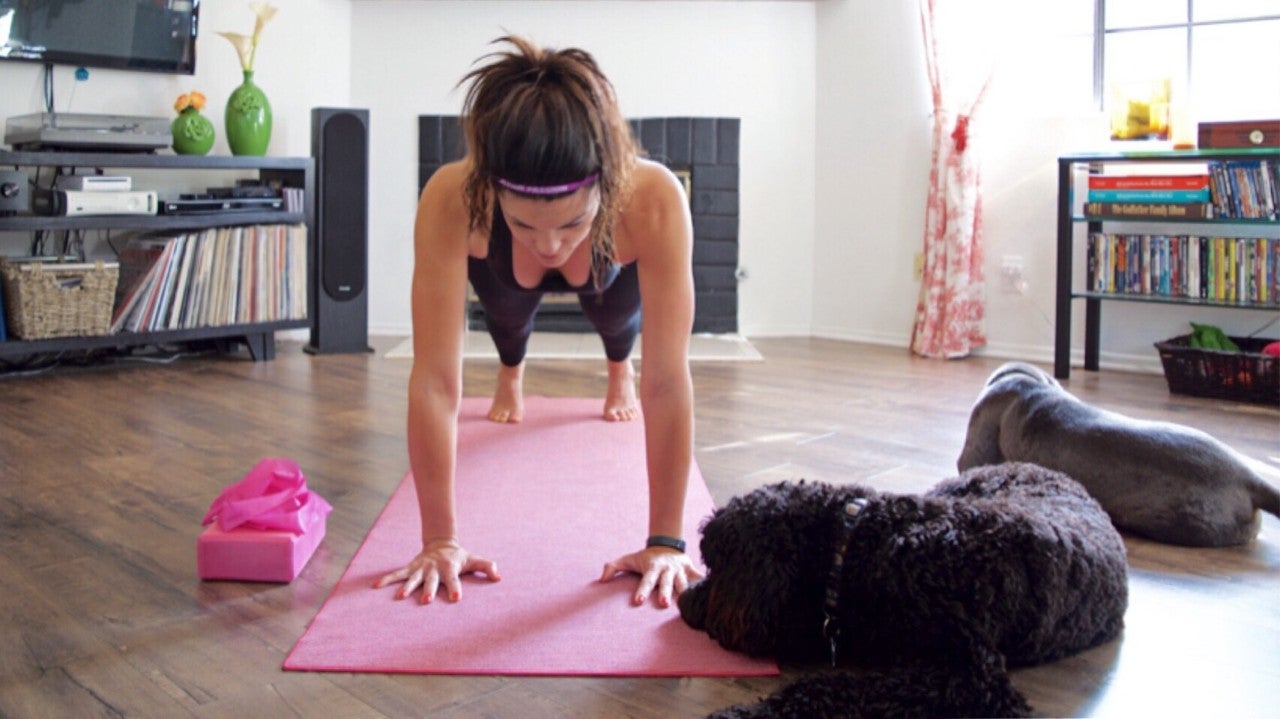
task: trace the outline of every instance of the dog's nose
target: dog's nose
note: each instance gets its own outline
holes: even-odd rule
[[[706,580],[701,580],[691,585],[678,595],[677,605],[683,620],[691,627],[698,630],[704,630],[707,601]]]

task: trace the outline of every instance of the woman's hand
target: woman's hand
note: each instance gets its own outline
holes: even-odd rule
[[[391,583],[404,581],[404,585],[396,594],[396,599],[404,599],[411,595],[418,587],[422,588],[421,602],[425,604],[431,602],[442,583],[450,601],[458,601],[461,597],[460,575],[481,572],[491,581],[500,581],[495,563],[465,550],[454,539],[432,540],[425,544],[423,550],[403,568],[386,574],[374,584],[374,588],[381,588]]]
[[[632,599],[634,605],[643,605],[657,588],[659,606],[666,608],[671,606],[673,597],[684,591],[692,583],[704,577],[703,573],[696,568],[688,555],[667,547],[652,547],[626,555],[606,564],[599,582],[611,581],[620,571],[641,575],[637,590]]]

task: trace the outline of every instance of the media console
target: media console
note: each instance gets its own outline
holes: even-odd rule
[[[130,169],[192,173],[254,173],[259,180],[302,191],[303,199],[300,211],[274,210],[176,214],[47,216],[28,214],[0,216],[0,232],[79,231],[85,230],[120,231],[152,230],[182,232],[218,227],[263,224],[304,224],[308,230],[307,277],[308,287],[307,318],[314,317],[315,217],[315,162],[309,157],[188,156],[164,154],[37,151],[0,151],[0,167],[17,169],[112,170],[109,174],[127,174]],[[275,331],[309,327],[309,318],[258,323],[225,325],[139,333],[125,332],[94,336],[0,341],[0,359],[105,348],[121,348],[212,340],[219,343],[244,343],[255,361],[273,359]]]

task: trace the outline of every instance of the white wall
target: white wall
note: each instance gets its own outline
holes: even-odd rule
[[[372,196],[377,199],[371,217],[371,332],[408,332],[413,213],[416,203],[416,117],[422,114],[458,114],[464,93],[454,86],[497,37],[511,31],[553,47],[579,46],[592,52],[615,85],[623,111],[629,117],[680,116],[741,117],[741,173],[740,262],[750,275],[740,288],[740,329],[747,334],[808,334],[811,304],[814,222],[814,5],[807,2],[432,2],[388,0],[353,4],[352,104],[371,109]]]
[[[913,255],[921,249],[930,153],[930,103],[921,47],[918,17],[914,2],[822,2],[817,4],[817,139],[816,189],[818,197],[815,240],[813,334],[900,346],[908,345],[918,288],[912,274]]]

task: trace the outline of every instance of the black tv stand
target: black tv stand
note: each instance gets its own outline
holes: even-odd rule
[[[0,359],[33,357],[37,355],[111,348],[143,347],[197,342],[210,340],[222,346],[245,344],[253,360],[271,360],[275,351],[275,331],[307,328],[314,313],[314,235],[315,199],[314,159],[307,157],[188,156],[156,153],[53,152],[0,152],[0,167],[111,170],[137,169],[198,172],[223,171],[255,171],[260,181],[303,190],[302,211],[271,210],[179,215],[40,216],[26,213],[0,217],[0,232],[17,232],[99,230],[156,230],[181,232],[208,228],[262,224],[305,224],[308,236],[306,280],[308,285],[307,318],[148,332],[24,340],[11,337],[0,343]]]

